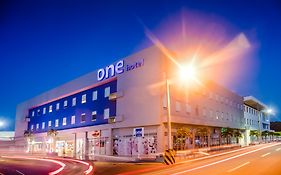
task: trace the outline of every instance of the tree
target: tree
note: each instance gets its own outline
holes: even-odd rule
[[[227,144],[230,144],[230,140],[232,136],[233,138],[234,132],[235,131],[231,128],[222,128],[221,131],[221,136],[222,138],[226,138],[227,142]]]
[[[56,137],[58,134],[59,133],[55,130],[53,129],[49,129],[51,130],[48,130],[47,135],[48,136],[52,138],[51,150],[49,151],[54,152],[56,143]]]
[[[28,152],[33,150],[33,148],[31,144],[31,143],[33,139],[33,135],[32,131],[28,130],[25,130],[24,133],[24,137],[26,138],[27,144],[27,150]]]
[[[176,136],[176,145],[180,147],[178,148],[182,150],[183,148],[184,150],[185,144],[185,142],[187,138],[191,138],[192,136],[190,129],[186,127],[182,127],[182,128],[177,129]]]

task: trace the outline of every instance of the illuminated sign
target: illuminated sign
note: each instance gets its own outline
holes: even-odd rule
[[[140,128],[134,128],[133,131],[133,136],[136,137],[144,137],[144,128],[142,127]]]
[[[122,74],[124,71],[128,71],[133,70],[144,65],[144,61],[143,59],[141,60],[136,62],[132,64],[129,64],[125,65],[123,60],[118,61],[116,64],[112,64],[103,68],[99,69],[97,72],[97,79],[98,81],[102,81],[103,79],[107,79],[114,76],[118,74]]]

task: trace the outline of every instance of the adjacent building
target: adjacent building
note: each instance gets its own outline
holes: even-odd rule
[[[114,63],[98,70],[85,75],[22,103],[17,106],[15,140],[17,145],[31,152],[54,152],[66,156],[87,156],[91,157],[97,155],[136,156],[161,153],[166,149],[168,144],[167,115],[167,89],[165,84],[169,78],[169,89],[171,109],[171,118],[173,147],[178,150],[183,149],[203,147],[228,143],[229,139],[224,140],[221,136],[224,128],[230,128],[241,133],[239,140],[232,138],[231,143],[247,144],[246,131],[257,125],[257,119],[252,115],[244,119],[244,109],[252,108],[260,111],[264,108],[257,108],[242,97],[211,81],[202,80],[203,86],[195,83],[186,85],[177,80],[176,72],[177,66],[157,48],[153,46],[125,58],[121,59]],[[268,120],[261,115],[262,123],[261,127],[269,129]],[[245,121],[249,123],[245,129]],[[185,130],[184,134],[180,133]]]

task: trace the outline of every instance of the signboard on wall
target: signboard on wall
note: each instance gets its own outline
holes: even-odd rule
[[[95,130],[92,134],[93,137],[95,138],[99,138],[100,136],[100,130]]]
[[[144,127],[139,127],[141,128],[134,128],[133,131],[133,136],[136,137],[144,137]]]

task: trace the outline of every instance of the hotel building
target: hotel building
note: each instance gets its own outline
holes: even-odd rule
[[[245,127],[243,98],[227,89],[211,81],[204,81],[203,85],[199,85],[194,82],[184,85],[177,81],[175,73],[178,68],[157,47],[153,46],[118,61],[112,64],[78,78],[35,97],[22,103],[17,106],[15,138],[16,145],[32,152],[56,152],[60,155],[69,156],[87,156],[102,155],[133,156],[155,154],[162,152],[167,148],[167,93],[167,89],[165,83],[167,78],[169,79],[171,119],[173,147],[177,149],[185,149],[224,144],[225,140],[220,137],[222,128],[232,128],[242,132],[242,136],[239,140],[239,144],[245,144]],[[191,133],[190,137],[179,140],[177,136],[180,130],[186,130]],[[236,138],[231,141],[236,143]]]

